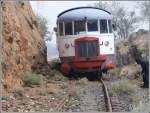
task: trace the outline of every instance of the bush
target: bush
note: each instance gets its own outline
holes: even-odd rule
[[[24,95],[22,94],[26,91],[22,88],[16,88],[14,91],[15,94]]]
[[[9,96],[5,95],[4,94],[1,98],[1,100],[8,100],[9,98]]]
[[[46,34],[48,31],[48,25],[47,27],[48,23],[48,22],[46,18],[39,15],[35,16],[37,17],[38,24],[41,31],[41,34],[43,37],[47,35]]]
[[[25,84],[38,85],[41,83],[41,77],[38,75],[34,73],[30,72],[26,72],[24,75],[23,73],[22,80]]]
[[[136,85],[130,83],[126,80],[121,80],[119,81],[118,81],[114,83],[112,83],[112,85],[110,86],[112,86],[109,93],[111,94],[109,95],[113,95],[115,93],[120,93],[118,94],[125,93],[130,94],[131,93],[135,93],[137,90],[138,89]]]
[[[119,67],[117,68],[116,66],[115,71],[115,75],[118,79],[120,76],[120,68]]]
[[[57,81],[61,81],[65,79],[63,75],[58,71],[56,71],[55,74],[55,80]]]
[[[46,17],[43,17],[39,15],[35,16],[37,17],[37,20],[40,31],[41,37],[42,35],[43,39],[44,37],[47,42],[49,40],[50,42],[53,34],[53,32],[50,32],[48,29],[48,21]]]

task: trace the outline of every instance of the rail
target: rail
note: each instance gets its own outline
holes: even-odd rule
[[[104,93],[106,105],[108,112],[112,112],[112,107],[111,103],[110,98],[107,87],[103,80],[101,78],[100,81],[101,81]]]

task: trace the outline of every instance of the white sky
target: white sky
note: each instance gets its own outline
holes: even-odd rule
[[[63,11],[71,8],[76,7],[91,5],[99,1],[30,1],[32,7],[35,13],[45,17],[47,18],[49,27],[49,30],[52,31],[55,26],[56,28],[56,25],[57,15]],[[58,55],[56,44],[56,37],[54,33],[53,36],[53,37],[51,42],[47,43],[48,51],[48,55],[51,56],[56,56]],[[126,9],[130,11],[134,10],[137,14],[139,14],[139,10],[136,6],[135,8],[135,1],[120,1],[121,5],[125,7]],[[147,25],[148,26],[143,25],[143,23],[139,26],[142,28],[146,28],[147,30],[149,26]],[[106,1],[109,2],[111,1]]]

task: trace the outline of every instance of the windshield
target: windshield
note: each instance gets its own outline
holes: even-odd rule
[[[98,31],[97,20],[89,20],[87,24],[88,26],[88,31]]]
[[[112,27],[111,20],[108,20],[109,28],[109,33],[112,33]]]
[[[72,35],[72,22],[68,22],[70,23],[65,23],[65,35]]]
[[[85,31],[85,22],[83,21],[75,21],[74,23],[74,27],[75,33],[74,31],[75,35],[80,33],[81,32]]]
[[[107,24],[107,20],[100,20],[100,33],[108,33]]]

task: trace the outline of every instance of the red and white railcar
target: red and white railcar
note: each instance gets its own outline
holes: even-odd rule
[[[114,62],[113,64],[114,54],[114,36],[112,30],[112,17],[110,13],[108,11],[101,9],[93,7],[76,7],[78,8],[73,8],[65,11],[59,14],[57,20],[57,43],[59,54],[59,56],[61,60],[61,69],[64,74],[82,73],[97,72],[102,72],[102,71],[114,68]],[[91,76],[93,76],[92,73]]]

